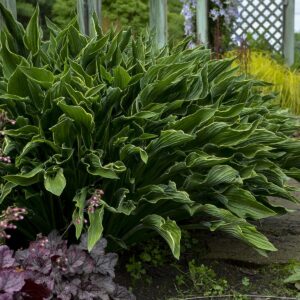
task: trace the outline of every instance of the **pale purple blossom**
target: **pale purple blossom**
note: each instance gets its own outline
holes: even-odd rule
[[[219,11],[215,9],[211,9],[210,12],[210,16],[214,22],[215,21],[216,21],[220,15],[220,12]]]
[[[181,13],[184,17],[184,27],[185,35],[188,36],[194,36],[195,31],[194,30],[194,19],[195,13],[196,1],[194,0],[180,0],[183,4],[182,10]]]
[[[195,36],[195,29],[194,22],[196,7],[196,0],[180,0],[183,4],[183,5],[181,13],[184,17],[184,30],[185,36],[192,37],[194,40]],[[195,44],[192,40],[189,44],[189,48],[194,48],[195,46]]]
[[[229,0],[222,2],[219,0],[210,0],[215,4],[214,8],[210,10],[210,16],[213,21],[216,21],[219,17],[223,17],[226,25],[230,25],[232,21],[236,20],[240,17],[240,13],[238,8],[241,2],[241,0]]]

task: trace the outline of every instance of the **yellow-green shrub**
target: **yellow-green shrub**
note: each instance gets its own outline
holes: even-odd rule
[[[295,70],[292,70],[286,66],[280,63],[271,57],[269,53],[263,52],[251,52],[247,55],[247,59],[236,60],[236,64],[240,64],[244,73],[245,70],[249,75],[261,80],[271,83],[272,85],[265,87],[266,91],[278,93],[276,99],[281,107],[292,109],[290,110],[297,114],[300,114],[300,73]],[[232,56],[237,54],[233,52],[231,52],[227,55]]]

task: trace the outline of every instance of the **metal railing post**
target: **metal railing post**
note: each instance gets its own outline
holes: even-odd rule
[[[197,0],[196,5],[196,16],[197,36],[197,42],[203,44],[207,46],[209,41],[208,40],[208,5],[207,0]]]
[[[100,24],[101,24],[101,19],[102,1],[100,0],[77,0],[77,11],[79,27],[81,32],[86,35],[90,35],[94,32],[92,32],[93,19],[93,15],[95,12],[97,16]]]
[[[150,30],[154,33],[155,37],[156,48],[160,49],[164,47],[167,43],[168,35],[167,30],[168,32],[167,21],[167,0],[150,0]]]
[[[285,61],[288,66],[289,66],[293,65],[294,61],[295,49],[295,34],[294,30],[295,22],[295,0],[285,0],[284,11],[284,33],[283,40],[284,38],[283,48],[283,52]]]
[[[16,19],[17,17],[16,0],[0,0],[0,1],[7,9],[11,11],[12,14]],[[4,24],[4,22],[0,13],[0,29],[3,28]]]

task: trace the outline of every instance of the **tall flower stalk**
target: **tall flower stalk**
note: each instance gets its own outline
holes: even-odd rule
[[[24,219],[24,215],[26,215],[28,211],[24,208],[14,207],[8,207],[7,209],[2,211],[0,215],[0,244],[1,246],[3,240],[5,239],[9,239],[11,236],[7,234],[6,230],[11,229],[16,229],[17,227],[14,223],[18,221],[20,221]]]
[[[192,37],[193,39],[193,41],[191,41],[189,46],[192,48],[196,47],[195,46],[195,41],[194,43],[195,37],[195,29],[194,22],[196,7],[196,0],[181,0],[179,1],[183,3],[183,5],[181,13],[184,17],[184,28],[185,36]]]
[[[238,8],[242,0],[228,0],[224,1],[218,0],[211,0],[210,3],[212,8],[209,12],[209,16],[214,23],[215,21],[214,40],[214,49],[217,54],[217,57],[221,49],[222,31],[222,27],[223,23],[229,29],[232,23],[232,22],[240,18],[240,13]],[[195,36],[196,30],[195,26],[196,0],[179,0],[183,4],[181,13],[184,17],[184,28],[185,36],[193,38],[192,42],[190,43],[190,47],[195,47]]]

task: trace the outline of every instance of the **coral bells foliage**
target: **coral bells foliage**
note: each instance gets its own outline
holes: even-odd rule
[[[71,300],[71,299],[90,300],[94,299],[101,300],[133,300],[136,298],[124,288],[118,285],[113,282],[114,275],[114,268],[117,261],[117,255],[112,253],[105,253],[106,241],[103,239],[99,241],[91,252],[87,252],[87,241],[84,235],[79,245],[67,246],[67,242],[61,239],[56,232],[52,232],[48,237],[39,236],[37,240],[31,243],[28,249],[18,251],[14,254],[7,246],[0,246],[0,299],[52,299]]]
[[[45,236],[55,228],[62,232],[71,225],[75,227],[75,234],[78,240],[83,233],[87,233],[88,250],[92,250],[102,236],[106,237],[112,247],[124,247],[148,239],[150,234],[159,234],[168,244],[174,256],[178,258],[180,253],[181,226],[190,226],[222,231],[242,240],[262,253],[276,250],[264,235],[258,232],[253,221],[285,213],[286,209],[271,202],[269,196],[276,196],[289,201],[296,201],[287,184],[288,177],[300,179],[300,141],[291,137],[298,127],[294,119],[270,105],[273,95],[264,95],[260,88],[266,84],[245,77],[231,67],[232,59],[212,60],[210,51],[200,47],[190,50],[186,40],[172,49],[155,50],[150,36],[133,36],[130,30],[103,33],[96,20],[92,21],[91,37],[82,35],[75,20],[61,30],[48,20],[50,35],[49,40],[42,39],[37,8],[25,30],[0,3],[0,10],[7,27],[1,34],[0,69],[0,95],[1,107],[16,124],[6,123],[2,130],[3,136],[2,154],[11,157],[11,164],[0,162],[0,203],[4,208],[13,204],[27,208],[29,214],[22,223],[22,231],[34,236],[41,231]],[[59,256],[55,263],[62,273],[68,266],[69,256]],[[54,262],[47,260],[43,269],[48,270]],[[68,236],[72,235],[74,230],[69,230]],[[70,285],[82,285],[73,281]]]

